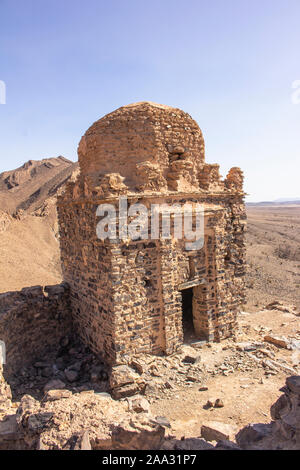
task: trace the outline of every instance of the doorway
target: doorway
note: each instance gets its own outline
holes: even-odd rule
[[[181,290],[182,298],[182,324],[183,328],[184,342],[189,342],[196,339],[193,317],[193,287]]]

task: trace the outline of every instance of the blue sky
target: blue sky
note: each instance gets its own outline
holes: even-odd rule
[[[104,0],[0,0],[0,79],[7,84],[6,105],[0,104],[0,171],[16,168],[28,160],[62,155],[73,160],[77,160],[76,149],[81,136],[93,122],[108,112],[130,102],[149,100],[182,108],[194,117],[203,131],[206,143],[206,160],[211,163],[220,163],[223,176],[231,166],[241,166],[245,173],[245,189],[250,195],[248,200],[268,200],[280,197],[300,197],[299,181],[300,167],[300,106],[292,103],[292,83],[300,78],[300,0],[294,0]]]

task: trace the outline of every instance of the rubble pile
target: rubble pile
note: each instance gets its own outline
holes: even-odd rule
[[[11,400],[12,396],[10,387],[9,386],[4,379],[3,374],[3,368],[0,362],[0,416],[1,418],[1,414],[5,413],[5,412],[11,405]]]
[[[300,450],[300,376],[291,376],[286,379],[286,386],[280,390],[284,392],[271,408],[271,413],[272,421],[268,424],[251,424],[242,429],[236,436],[236,440],[238,444],[242,449],[253,450],[260,450],[264,449],[275,450]]]
[[[18,403],[12,403],[10,389],[0,373],[0,450],[109,450],[119,449],[142,450],[156,449],[173,450],[199,450],[220,449],[225,450],[252,449],[300,449],[300,376],[291,376],[286,379],[286,386],[281,389],[284,393],[271,408],[272,421],[268,424],[262,423],[248,425],[236,434],[237,429],[234,425],[217,421],[206,421],[199,424],[199,437],[177,439],[172,434],[172,428],[168,419],[162,416],[154,416],[149,401],[143,395],[136,395],[116,401],[108,393],[89,391],[73,392],[64,388],[47,390],[40,401],[29,395],[24,395]],[[182,353],[185,360],[192,360],[191,354]],[[214,406],[225,406],[217,400]]]
[[[72,394],[69,390],[53,390],[45,394],[44,398],[39,402],[29,395],[23,395],[15,414],[6,416],[0,423],[0,449],[51,450],[76,450],[133,449],[159,449],[163,442],[165,432],[164,427],[157,423],[151,416],[145,399],[141,399],[141,404],[136,398],[134,403],[130,403],[126,400],[122,401],[115,401],[106,393],[96,393],[91,391]]]
[[[144,393],[150,400],[160,394],[167,396],[170,395],[175,388],[191,386],[195,383],[200,384],[204,384],[207,378],[206,366],[201,361],[201,356],[199,351],[193,347],[184,345],[177,354],[166,357],[155,357],[149,354],[130,357],[123,355],[123,364],[116,365],[112,368],[110,380],[110,386],[112,391],[113,397],[117,399],[133,395],[136,393]]]
[[[64,336],[60,342],[60,348],[51,350],[46,356],[42,356],[29,365],[24,367],[17,371],[9,377],[9,383],[11,387],[14,398],[18,400],[25,394],[33,395],[36,399],[41,399],[45,391],[49,389],[68,389],[74,392],[79,392],[85,390],[93,390],[97,392],[103,392],[108,391],[108,377],[109,371],[106,365],[94,354],[85,346],[74,337]]]
[[[207,350],[212,346],[208,343],[197,342],[182,346],[177,353],[167,357],[154,357],[150,355],[129,356],[124,355],[120,363],[111,369],[110,384],[113,397],[119,399],[139,393],[144,394],[150,401],[160,396],[171,397],[175,390],[196,386],[204,386],[210,377],[225,376],[236,373],[252,373],[259,368],[266,377],[276,375],[281,372],[288,374],[296,374],[300,371],[298,367],[299,363],[294,359],[294,366],[284,357],[277,357],[277,347],[268,341],[238,342],[227,340],[226,345],[222,347],[223,357],[219,360],[220,355],[217,350],[211,352],[215,359],[209,363],[200,356],[206,357]]]

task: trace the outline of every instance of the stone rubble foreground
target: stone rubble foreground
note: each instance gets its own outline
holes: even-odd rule
[[[40,402],[29,395],[24,395],[18,405],[12,403],[10,388],[6,383],[0,369],[0,450],[108,450],[118,449],[139,450],[162,449],[166,450],[245,449],[249,450],[266,449],[300,449],[300,376],[292,376],[287,378],[285,387],[281,389],[284,393],[271,408],[271,424],[250,424],[239,431],[234,438],[236,428],[225,423],[210,421],[202,424],[199,430],[201,437],[178,440],[173,438],[170,424],[165,418],[152,416],[151,406],[144,396],[136,395],[130,398],[116,401],[108,394],[89,391],[72,394],[69,390],[48,390]]]

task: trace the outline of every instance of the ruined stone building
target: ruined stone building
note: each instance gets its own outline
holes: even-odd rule
[[[197,339],[219,341],[234,334],[238,312],[244,300],[245,245],[244,241],[245,215],[242,171],[233,167],[223,181],[219,175],[219,165],[206,163],[204,140],[198,124],[182,110],[149,102],[141,102],[122,107],[105,116],[93,124],[81,139],[78,150],[80,174],[76,181],[68,183],[65,193],[58,198],[58,208],[62,265],[64,280],[69,284],[73,317],[77,330],[83,341],[113,365],[120,355],[145,353],[168,354],[174,352],[183,341],[186,333]],[[116,220],[118,224],[119,196],[127,196],[128,205],[139,202],[150,209],[152,204],[182,205],[186,203],[199,204],[204,208],[204,245],[198,249],[186,250],[185,239],[165,238],[152,239],[150,235],[137,240],[117,238],[102,240],[97,237],[97,206],[108,203],[117,207]]]

